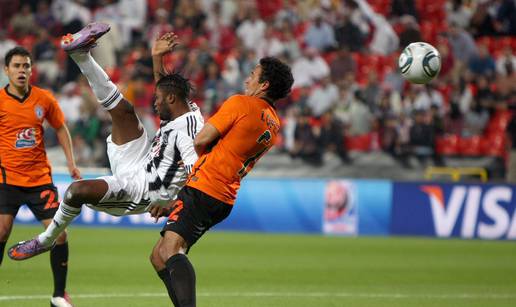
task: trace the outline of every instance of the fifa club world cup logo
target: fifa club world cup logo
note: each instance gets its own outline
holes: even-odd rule
[[[36,142],[36,128],[27,128],[20,130],[17,134],[17,136],[15,146],[17,149],[26,148],[31,148],[35,146]]]

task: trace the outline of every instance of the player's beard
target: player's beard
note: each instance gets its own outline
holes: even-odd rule
[[[165,107],[161,107],[163,108],[158,108],[158,113],[161,120],[166,121],[170,121],[172,118],[172,114],[169,108]]]

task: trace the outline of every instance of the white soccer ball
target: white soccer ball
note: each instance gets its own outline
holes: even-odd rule
[[[415,42],[407,46],[403,51],[399,57],[398,64],[400,71],[404,78],[413,83],[419,84],[423,84],[427,83],[433,79],[438,75],[441,68],[441,58],[437,49],[428,43],[422,42]]]

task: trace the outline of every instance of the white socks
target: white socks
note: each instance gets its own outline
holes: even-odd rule
[[[62,201],[57,211],[54,216],[52,221],[45,231],[38,236],[38,240],[42,245],[47,246],[51,245],[56,239],[65,229],[73,220],[74,218],[80,214],[81,208],[72,207],[67,205]]]
[[[87,79],[97,99],[105,109],[110,110],[116,107],[123,97],[116,85],[112,82],[104,71],[92,57],[90,52],[85,53],[78,52],[68,54],[76,62],[82,73]]]

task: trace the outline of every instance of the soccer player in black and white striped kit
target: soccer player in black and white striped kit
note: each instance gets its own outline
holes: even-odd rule
[[[115,85],[92,57],[90,51],[96,44],[96,40],[109,30],[109,25],[101,23],[92,23],[73,35],[65,36],[62,41],[62,47],[77,64],[87,79],[100,104],[109,112],[112,118],[112,134],[107,138],[108,152],[112,175],[93,179],[76,181],[69,186],[57,212],[48,229],[31,240],[20,242],[9,249],[8,255],[15,260],[23,260],[52,249],[56,237],[80,214],[82,205],[117,216],[150,212],[154,217],[163,214],[173,203],[180,189],[184,186],[188,174],[198,157],[193,146],[193,139],[203,126],[203,118],[197,106],[188,100],[191,87],[189,81],[177,73],[161,75],[161,57],[176,46],[177,36],[169,33],[158,39],[153,46],[154,74],[157,81],[154,104],[161,120],[160,127],[153,139],[149,139],[131,104],[125,100]]]

